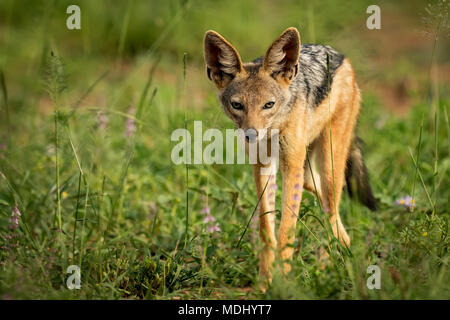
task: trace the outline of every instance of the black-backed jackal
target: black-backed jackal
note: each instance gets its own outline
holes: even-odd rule
[[[360,92],[356,83],[354,72],[349,60],[329,46],[301,44],[297,28],[288,28],[272,44],[263,57],[248,63],[243,63],[236,49],[216,31],[207,31],[204,40],[204,55],[208,77],[219,89],[218,96],[225,113],[243,130],[277,129],[279,133],[280,167],[282,174],[282,215],[277,239],[275,232],[275,203],[276,173],[264,174],[261,170],[264,165],[260,163],[254,165],[254,177],[260,205],[260,236],[264,246],[260,256],[260,275],[270,281],[272,267],[276,254],[285,262],[293,255],[294,232],[299,212],[303,188],[317,195],[328,217],[334,236],[348,247],[350,239],[341,221],[339,213],[339,204],[346,177],[350,195],[356,192],[362,202],[372,210],[377,207],[368,180],[367,170],[363,162],[359,141],[354,133],[360,107]],[[310,160],[314,162],[318,173],[311,171],[306,160],[307,152]],[[283,263],[283,272],[290,272],[290,263]],[[247,141],[256,138],[248,135]]]

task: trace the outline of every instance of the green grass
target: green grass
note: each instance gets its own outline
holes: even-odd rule
[[[309,5],[304,1],[286,1],[284,6],[275,7],[269,3],[232,1],[218,4],[211,2],[148,2],[135,0],[112,7],[111,2],[80,1],[82,13],[82,31],[65,30],[65,9],[70,1],[38,1],[25,7],[16,1],[1,1],[0,8],[1,131],[0,137],[0,297],[18,299],[210,299],[214,298],[321,299],[449,299],[448,244],[450,141],[448,83],[434,83],[432,99],[428,99],[426,90],[414,91],[412,106],[404,117],[389,111],[370,89],[363,91],[363,106],[357,133],[366,141],[365,154],[373,188],[381,208],[374,214],[345,195],[339,209],[352,241],[350,250],[339,250],[324,228],[326,218],[311,194],[305,194],[297,230],[292,271],[285,279],[276,273],[272,285],[265,294],[257,290],[259,240],[256,220],[244,231],[257,201],[250,165],[174,165],[169,157],[174,143],[169,140],[173,129],[186,127],[192,129],[194,120],[203,120],[203,128],[233,128],[232,124],[220,110],[213,87],[204,74],[201,52],[203,32],[208,29],[216,29],[232,39],[247,61],[261,54],[277,34],[290,25],[300,27],[303,42],[315,41],[335,45],[353,60],[361,78],[366,79],[364,54],[368,56],[369,49],[344,48],[339,36],[351,26],[365,20],[365,2],[342,8],[326,1],[329,6]],[[73,263],[81,267],[81,290],[66,289],[67,267]],[[367,290],[367,267],[373,263],[381,267],[381,290]],[[221,228],[220,232],[208,233],[201,210],[208,205]],[[396,198],[414,194],[416,208],[411,212],[395,204]],[[321,246],[333,247],[329,263],[322,270],[318,255]],[[19,229],[9,230],[11,212],[16,205],[20,211]],[[430,65],[432,47],[419,58],[423,65]],[[133,121],[137,130],[127,136],[127,122],[129,130]],[[428,83],[417,75],[418,81],[426,88]],[[129,114],[131,105],[136,114]],[[278,209],[281,194],[278,190]]]

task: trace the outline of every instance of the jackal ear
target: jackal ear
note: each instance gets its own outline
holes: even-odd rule
[[[301,45],[299,32],[296,28],[292,27],[285,30],[272,44],[265,54],[263,61],[263,69],[270,73],[277,81],[283,81],[289,84],[293,78],[297,75],[299,66],[297,65],[299,64],[300,46]]]
[[[213,81],[216,86],[220,89],[226,87],[237,74],[243,71],[242,61],[237,51],[228,41],[215,31],[210,30],[206,32],[204,40],[204,56],[208,78]]]

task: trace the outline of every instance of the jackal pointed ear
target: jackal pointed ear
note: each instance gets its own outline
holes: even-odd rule
[[[244,71],[243,68],[241,58],[236,50],[228,41],[215,31],[210,30],[206,32],[204,40],[204,56],[208,78],[213,81],[216,86],[220,89],[226,87],[237,74]]]
[[[300,51],[300,45],[301,45],[299,32],[296,28],[292,27],[285,30],[272,44],[265,54],[263,61],[263,69],[270,73],[277,81],[283,81],[289,84],[293,78],[297,75],[299,66],[298,67]]]

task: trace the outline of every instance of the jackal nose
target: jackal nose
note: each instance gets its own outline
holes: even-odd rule
[[[249,142],[252,142],[256,140],[257,136],[257,133],[256,129],[252,128],[250,128],[245,131],[246,140]]]

